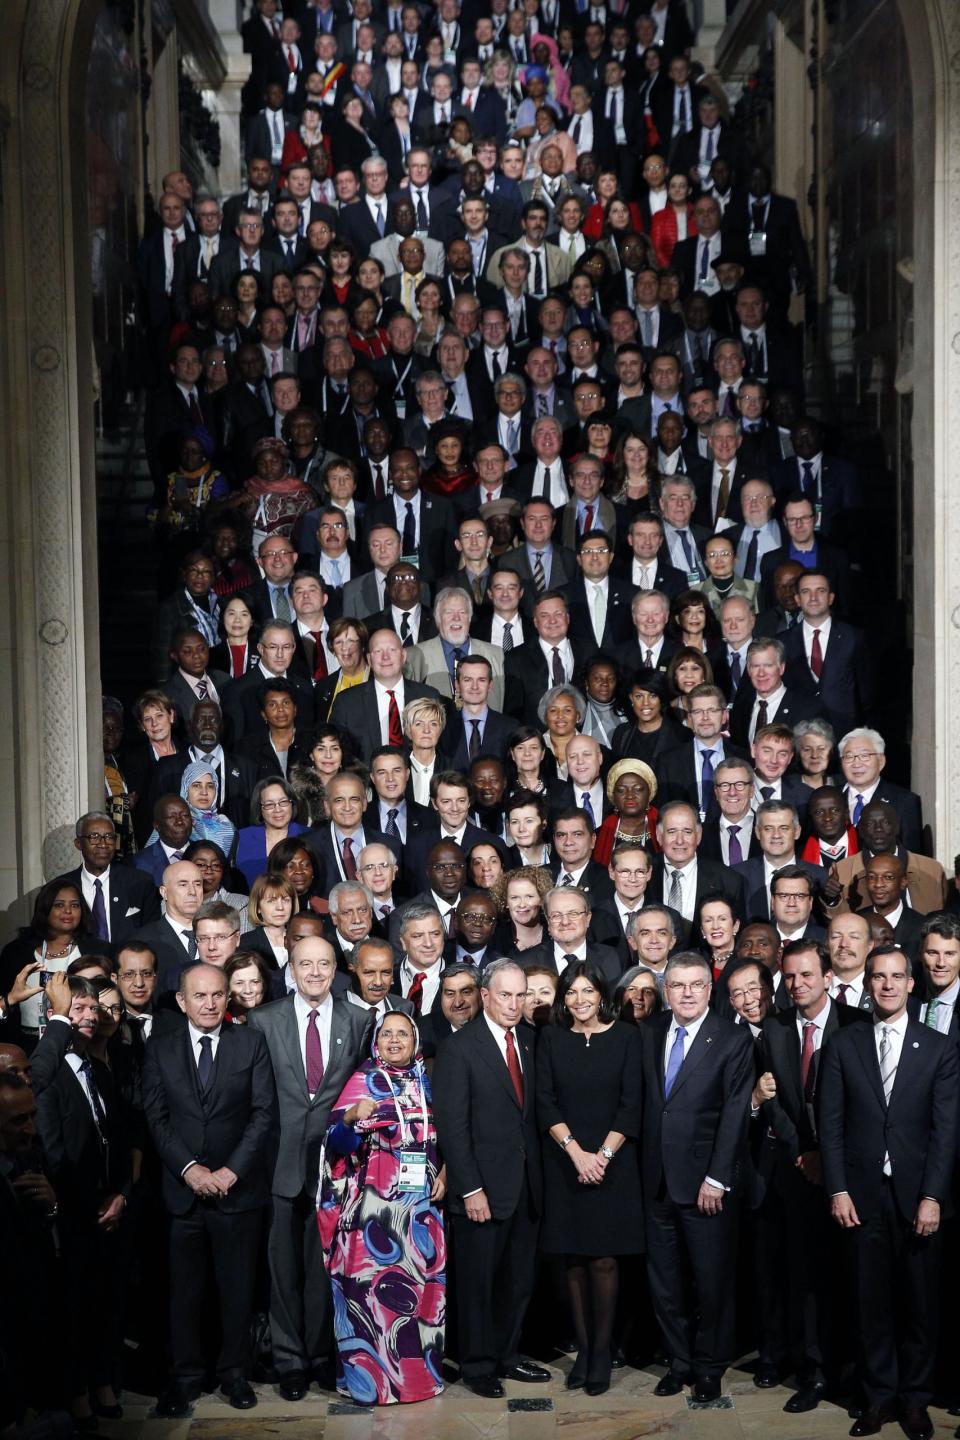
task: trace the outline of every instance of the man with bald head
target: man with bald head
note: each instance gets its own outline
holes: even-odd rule
[[[872,940],[869,922],[865,916],[848,912],[834,917],[829,922],[826,941],[831,957],[831,977],[829,987],[831,998],[838,1003],[869,1011],[873,1008],[871,1000],[865,988],[865,967]]]
[[[277,1087],[279,1123],[271,1185],[272,1209],[267,1249],[271,1281],[270,1318],[272,1349],[282,1398],[295,1402],[305,1397],[312,1377],[333,1388],[333,1347],[331,1298],[316,1222],[316,1202],[322,1145],[334,1101],[365,1053],[371,1014],[331,994],[337,963],[329,941],[309,935],[293,944],[287,966],[294,986],[284,998],[252,1011],[249,1024],[265,1036]]]
[[[185,968],[175,998],[187,1022],[187,1046],[182,1029],[153,1036],[145,1052],[143,1079],[144,1112],[162,1167],[162,1197],[170,1218],[171,1348],[174,1380],[158,1401],[157,1413],[164,1417],[184,1416],[201,1392],[206,1369],[205,1295],[211,1259],[222,1331],[216,1369],[223,1397],[234,1409],[252,1409],[258,1401],[246,1378],[250,1360],[249,1341],[262,1214],[269,1197],[268,1142],[276,1126],[276,1098],[271,1065],[263,1034],[252,1027],[224,1023],[229,987],[221,967],[200,961]]]
[[[203,900],[203,882],[201,870],[190,861],[177,860],[167,866],[163,873],[160,895],[165,907],[164,917],[142,928],[129,938],[146,945],[153,951],[157,962],[157,998],[174,995],[179,990],[180,972],[188,962],[196,959],[198,952],[192,922]]]

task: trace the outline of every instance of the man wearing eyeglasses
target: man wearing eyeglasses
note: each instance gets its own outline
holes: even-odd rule
[[[753,834],[754,819],[753,804],[755,775],[749,760],[738,755],[732,755],[714,766],[714,794],[716,808],[703,823],[703,836],[699,849],[701,857],[730,865],[738,864],[760,851]]]
[[[767,1139],[761,1165],[770,1178],[770,1196],[757,1229],[759,1272],[776,1275],[776,1297],[766,1295],[761,1284],[761,1360],[753,1381],[760,1389],[775,1386],[787,1372],[796,1372],[801,1387],[783,1406],[789,1414],[815,1409],[827,1388],[825,1357],[843,1352],[829,1333],[834,1268],[824,1261],[832,1246],[829,1211],[825,1206],[817,1126],[817,1092],[822,1048],[842,1027],[869,1019],[869,1012],[830,999],[830,954],[822,943],[804,938],[785,945],[782,961],[783,982],[792,1002],[791,1008],[771,1011],[763,1025],[764,1073],[758,1081],[766,1096],[753,1122],[766,1127]]]
[[[691,1384],[693,1400],[704,1403],[720,1398],[722,1376],[735,1354],[735,1275],[739,1171],[744,1159],[754,1076],[754,1045],[749,1027],[737,1026],[709,1011],[713,977],[708,960],[695,951],[680,951],[667,962],[663,991],[668,1010],[640,1027],[645,1095],[641,1160],[651,1295],[671,1365],[654,1390],[658,1396],[676,1395]]]
[[[619,955],[613,947],[587,940],[592,918],[591,900],[585,891],[575,886],[558,886],[547,892],[543,902],[549,937],[536,946],[523,952],[523,966],[545,966],[562,974],[568,965],[587,960],[604,974],[611,986],[615,985],[623,969]]]
[[[100,939],[120,946],[142,926],[160,918],[159,899],[156,888],[147,874],[131,866],[114,865],[117,837],[112,819],[102,812],[91,811],[77,820],[74,845],[82,857],[81,865],[64,876],[64,880],[79,885],[93,918],[93,933]]]
[[[258,701],[258,692],[263,682],[278,677],[287,678],[294,689],[298,711],[305,718],[313,713],[313,696],[311,683],[290,669],[296,655],[296,641],[292,626],[287,622],[275,620],[267,624],[257,645],[259,668],[252,669],[228,688],[224,703],[224,715],[231,721],[234,743],[245,736],[259,736],[266,741],[268,731]]]

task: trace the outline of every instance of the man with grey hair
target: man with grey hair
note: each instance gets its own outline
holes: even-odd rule
[[[672,565],[686,575],[689,585],[694,586],[707,578],[707,571],[702,556],[702,548],[711,533],[708,527],[691,523],[697,499],[695,486],[688,476],[677,474],[664,481],[661,490],[661,512],[663,520],[664,538]]]
[[[399,935],[402,957],[396,971],[397,987],[404,998],[410,1001],[416,1015],[429,1014],[436,999],[444,966],[444,946],[446,937],[440,913],[436,906],[423,902],[413,901],[404,907],[399,920]]]
[[[628,924],[627,937],[634,961],[642,965],[654,975],[662,992],[666,967],[677,940],[677,929],[675,914],[669,907],[652,904],[635,911]]]
[[[894,807],[900,819],[900,839],[904,849],[916,853],[923,853],[923,831],[920,797],[913,792],[884,780],[882,774],[886,763],[885,740],[879,732],[867,727],[857,727],[846,732],[839,742],[838,749],[846,784],[844,788],[851,824],[857,825],[865,805],[873,800],[884,801]]]
[[[399,869],[399,864],[396,855],[386,844],[374,842],[363,847],[357,856],[357,870],[364,887],[371,894],[375,922],[385,922],[397,905],[392,891]]]
[[[735,1354],[735,1269],[738,1221],[736,1191],[746,1145],[754,1071],[753,1039],[748,1027],[739,1027],[709,1011],[713,975],[708,961],[697,951],[680,951],[666,963],[664,981],[665,1012],[641,1027],[645,1092],[641,1155],[650,1289],[671,1366],[655,1388],[658,1396],[676,1395],[690,1383],[695,1401],[706,1403],[720,1398],[721,1378]]]
[[[531,1035],[520,1024],[527,987],[525,972],[515,961],[499,960],[485,967],[481,977],[481,1013],[438,1051],[434,1074],[434,1114],[447,1165],[449,1211],[455,1239],[460,1286],[459,1353],[463,1383],[482,1398],[502,1398],[504,1378],[527,1383],[547,1383],[550,1371],[523,1358],[518,1349],[520,1332],[533,1287],[537,1235],[542,1199],[540,1137],[536,1122],[535,1062]]]
[[[456,698],[459,667],[466,658],[483,657],[490,663],[492,682],[488,698],[490,706],[497,711],[503,710],[504,690],[504,661],[502,648],[471,637],[470,628],[473,617],[473,603],[468,593],[460,587],[448,586],[439,591],[434,602],[434,619],[439,633],[437,637],[412,647],[408,652],[405,667],[405,674],[408,679],[425,683],[447,700]]]
[[[335,884],[328,895],[329,913],[334,925],[326,931],[326,937],[331,943],[340,969],[350,966],[360,944],[371,935],[374,917],[374,898],[372,892],[363,882],[346,880]],[[358,856],[371,847],[367,846],[358,852]]]
[[[580,454],[570,465],[568,473],[572,494],[560,517],[561,542],[571,549],[576,551],[578,538],[594,530],[600,530],[608,536],[611,546],[615,548],[617,533],[617,518],[614,506],[601,492],[605,477],[603,464],[596,456]]]
[[[360,255],[366,254],[377,241],[383,238],[390,226],[388,218],[389,207],[387,199],[388,169],[386,161],[381,156],[369,156],[361,164],[363,191],[360,201],[343,207],[338,223],[340,235],[354,245]]]
[[[116,829],[112,818],[103,812],[91,811],[80,816],[76,823],[74,846],[82,856],[80,865],[62,878],[79,886],[93,919],[93,932],[99,939],[120,946],[140,928],[160,918],[160,904],[157,890],[148,874],[131,866],[114,865],[117,843]]]

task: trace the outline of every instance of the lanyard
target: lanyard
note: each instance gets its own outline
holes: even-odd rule
[[[386,1069],[380,1069],[379,1072],[389,1087],[397,1115],[401,1136],[401,1144],[406,1145],[411,1144],[411,1136],[404,1116],[400,1106],[399,1099],[391,1078]],[[423,1131],[423,1143],[426,1144],[428,1136],[428,1118],[422,1072],[418,1071]]]

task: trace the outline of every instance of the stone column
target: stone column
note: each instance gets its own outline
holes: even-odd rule
[[[726,0],[698,0],[698,9],[700,13],[700,23],[693,52],[693,58],[700,61],[709,72],[715,67],[717,46],[727,21],[726,8]]]
[[[226,58],[226,76],[216,94],[215,107],[220,120],[221,142],[221,156],[218,175],[221,194],[226,197],[240,189],[243,177],[244,167],[240,136],[241,91],[250,73],[250,57],[243,53],[241,36],[238,27],[238,0],[208,0],[209,16],[218,33]]]

